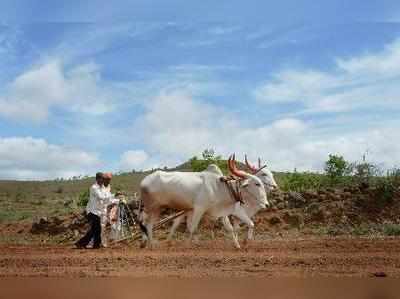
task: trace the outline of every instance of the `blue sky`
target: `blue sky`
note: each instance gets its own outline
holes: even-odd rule
[[[369,160],[387,168],[400,165],[399,121],[400,103],[400,5],[393,1],[298,1],[220,1],[141,1],[31,1],[6,1],[0,3],[0,177],[4,179],[44,179],[94,173],[98,169],[117,171],[176,165],[210,147],[225,156],[234,151],[242,158],[246,152],[255,161],[259,156],[269,163],[272,170],[322,170],[323,163],[329,153],[343,154],[348,160],[359,160],[365,151]]]

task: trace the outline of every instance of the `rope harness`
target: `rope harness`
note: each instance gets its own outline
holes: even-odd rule
[[[229,191],[229,192],[234,200],[238,202],[240,202],[240,204],[244,204],[243,195],[242,197],[241,188],[241,184],[240,186],[241,181],[231,176],[227,177],[226,178],[225,176],[220,178],[220,181],[224,183]]]

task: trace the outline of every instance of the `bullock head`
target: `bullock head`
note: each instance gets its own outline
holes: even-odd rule
[[[242,191],[242,194],[245,200],[249,199],[257,202],[263,209],[270,205],[267,199],[266,193],[261,180],[256,176],[240,170],[236,168],[235,159],[235,154],[234,154],[228,158],[228,167],[231,173],[235,176],[240,179],[240,187]]]
[[[279,188],[278,187],[278,186],[274,179],[272,172],[267,168],[267,165],[263,165],[261,164],[261,160],[259,157],[258,162],[258,167],[256,167],[250,164],[247,159],[247,155],[245,155],[245,163],[251,173],[256,176],[261,180],[264,185],[266,191],[269,192]]]

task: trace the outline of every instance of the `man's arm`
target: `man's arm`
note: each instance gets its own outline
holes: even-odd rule
[[[101,201],[104,201],[109,199],[110,197],[110,193],[106,192],[105,192],[102,190],[101,190],[100,186],[92,186],[91,191],[92,191],[94,196]]]

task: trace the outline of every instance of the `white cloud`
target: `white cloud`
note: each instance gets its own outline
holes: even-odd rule
[[[98,67],[94,64],[86,64],[73,68],[67,71],[59,60],[53,60],[33,68],[20,75],[12,82],[7,86],[5,91],[0,94],[0,116],[14,120],[35,122],[38,123],[46,121],[49,115],[49,111],[54,107],[60,107],[67,111],[87,113],[97,115],[106,113],[113,109],[113,87],[104,88]]]
[[[374,54],[370,53],[348,59],[337,59],[335,69],[330,72],[325,72],[314,70],[285,70],[280,72],[269,81],[258,87],[254,93],[256,99],[261,103],[298,103],[304,105],[304,111],[310,113],[352,111],[359,109],[390,108],[400,108],[400,91],[398,87],[400,82],[400,39],[386,46],[381,52]]]
[[[222,108],[203,102],[197,98],[183,92],[171,92],[164,92],[148,103],[144,115],[138,119],[135,128],[135,132],[141,132],[141,137],[148,150],[150,159],[158,162],[159,166],[167,165],[174,166],[194,155],[199,155],[205,148],[214,148],[216,152],[225,156],[235,151],[241,159],[246,152],[254,161],[258,156],[269,163],[273,170],[312,170],[321,171],[329,153],[343,154],[347,160],[358,160],[366,150],[370,150],[369,160],[378,163],[383,163],[383,167],[392,167],[400,163],[400,145],[397,141],[400,137],[400,132],[393,127],[383,126],[372,129],[368,128],[358,131],[349,130],[344,134],[336,134],[329,132],[322,132],[317,125],[294,118],[284,118],[259,126],[244,125],[239,119]]]
[[[75,175],[90,174],[94,173],[100,164],[96,154],[83,151],[79,149],[69,148],[64,146],[49,144],[46,140],[29,137],[12,137],[10,138],[0,138],[0,178],[5,179],[48,179],[58,177],[70,177]]]
[[[140,132],[143,141],[156,153],[163,156],[166,161],[175,161],[184,156],[188,157],[192,155],[201,152],[205,148],[211,146],[214,141],[215,132],[219,132],[226,131],[229,135],[228,128],[234,124],[227,117],[227,113],[207,103],[194,100],[191,94],[183,91],[165,91],[147,104],[146,109],[146,113],[137,119],[136,124],[135,132]]]
[[[131,150],[124,152],[121,156],[119,169],[122,170],[127,171],[142,169],[146,165],[147,167],[147,163],[149,159],[149,156],[145,151],[141,150]]]

